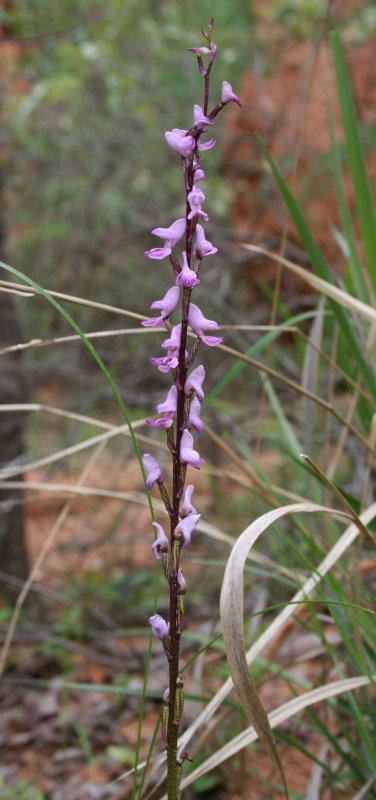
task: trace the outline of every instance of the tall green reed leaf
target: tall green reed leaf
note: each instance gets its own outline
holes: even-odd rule
[[[359,224],[361,232],[372,285],[376,294],[376,219],[374,205],[359,133],[359,129],[350,84],[348,72],[346,65],[343,46],[338,31],[331,33],[331,44],[343,125],[345,135],[346,151],[354,187]]]
[[[266,159],[271,168],[273,175],[280,190],[285,203],[312,263],[315,272],[322,278],[330,283],[334,283],[330,269],[322,252],[310,231],[308,223],[299,206],[297,201],[289,189],[282,175],[264,143],[259,139],[261,148]],[[336,302],[330,298],[327,299],[338,321],[341,330],[347,342],[353,357],[372,396],[376,398],[376,380],[372,370],[364,354],[364,348],[356,335],[345,310]]]

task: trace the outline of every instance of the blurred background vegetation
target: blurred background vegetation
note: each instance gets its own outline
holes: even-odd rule
[[[259,40],[255,34],[253,2],[246,0],[195,3],[190,0],[107,0],[106,4],[92,0],[23,0],[3,4],[0,16],[4,39],[13,49],[13,62],[2,73],[3,119],[0,141],[7,187],[8,259],[46,287],[143,312],[158,293],[163,266],[146,264],[142,253],[152,242],[149,232],[155,225],[166,225],[182,212],[181,175],[172,152],[164,145],[163,130],[187,126],[193,104],[201,94],[200,77],[186,48],[200,42],[199,29],[214,15],[221,60],[213,76],[213,96],[218,95],[222,79],[229,79],[237,88],[246,70],[265,75],[272,70],[265,35]],[[223,173],[223,147],[228,145],[230,133],[218,125],[219,146],[210,155],[210,179],[207,183],[207,204],[211,211],[210,237],[222,246],[215,266],[211,267],[206,281],[217,290],[207,292],[210,313],[226,306],[229,321],[242,312],[242,274],[231,266],[229,211],[234,200],[233,184]],[[261,13],[270,25],[282,25],[292,39],[315,38],[328,4],[319,0],[273,0]],[[66,324],[42,302],[22,303],[23,337],[59,335]],[[71,348],[69,361],[57,347],[39,354],[33,369],[37,370],[65,376],[87,358],[80,346]],[[374,3],[363,3],[338,20],[353,40],[360,40],[376,28]],[[98,327],[98,316],[90,309],[80,309],[80,324],[86,331]],[[118,375],[115,364],[125,354],[112,339],[105,347]],[[140,395],[140,384],[126,387],[132,396]],[[132,365],[139,361],[139,343],[129,345],[137,350]],[[139,364],[137,383],[143,379],[143,367]],[[101,316],[103,328],[109,322]]]

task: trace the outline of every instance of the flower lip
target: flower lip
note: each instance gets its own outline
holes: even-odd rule
[[[188,264],[186,252],[185,251],[182,253],[183,259],[183,266],[180,273],[176,276],[176,285],[178,286],[182,285],[187,288],[192,288],[200,283],[200,280],[197,276],[196,272],[190,268]]]
[[[176,355],[168,355],[164,357],[150,357],[149,362],[157,367],[160,372],[165,373],[169,372],[171,369],[175,369],[178,365],[178,359]]]
[[[202,216],[207,222],[209,218],[207,214],[202,210],[201,206],[205,199],[205,195],[203,191],[194,184],[192,189],[189,193],[187,197],[191,210],[188,215],[188,219],[192,219],[197,216]]]
[[[169,355],[178,355],[180,347],[181,334],[182,328],[182,323],[173,327],[169,339],[164,340],[162,343],[162,348],[167,350]]]
[[[214,147],[216,143],[216,139],[213,137],[206,142],[199,142],[198,146],[198,150],[201,151],[206,151],[210,150]]]

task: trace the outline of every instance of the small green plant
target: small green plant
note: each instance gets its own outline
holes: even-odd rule
[[[45,800],[45,793],[38,788],[34,786],[26,780],[22,780],[10,787],[6,787],[4,779],[0,778],[0,784],[1,796],[3,800]]]

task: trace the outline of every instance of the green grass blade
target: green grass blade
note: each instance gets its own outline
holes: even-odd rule
[[[313,268],[320,277],[333,284],[332,276],[324,256],[310,231],[306,220],[297,202],[288,187],[274,160],[268,151],[264,143],[259,139],[263,153],[271,168],[273,175],[280,190],[285,203],[312,263]],[[364,349],[355,334],[347,314],[340,304],[328,297],[328,302],[336,317],[343,334],[346,339],[353,357],[372,396],[376,398],[376,380],[364,355]]]
[[[293,429],[288,420],[281,404],[269,378],[264,374],[262,381],[272,409],[279,424],[284,441],[288,452],[295,456],[296,459],[298,459],[302,449]]]
[[[346,150],[354,187],[358,218],[371,280],[373,288],[376,294],[376,218],[370,184],[368,179],[365,161],[359,134],[359,130],[355,108],[350,86],[350,82],[342,43],[338,32],[333,32],[330,37],[339,98],[346,143]]]
[[[340,151],[336,137],[333,116],[330,110],[330,133],[331,139],[332,161],[338,203],[343,231],[346,244],[348,248],[348,266],[353,289],[361,300],[367,304],[369,301],[367,287],[364,279],[362,266],[359,255],[350,211],[346,197],[343,180]]]

